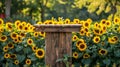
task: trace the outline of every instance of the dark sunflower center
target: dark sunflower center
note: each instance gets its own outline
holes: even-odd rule
[[[8,57],[8,54],[6,54],[6,57]]]
[[[118,40],[118,38],[116,37],[113,38],[116,40]]]
[[[25,30],[28,30],[27,26],[26,28],[25,26]]]
[[[38,51],[38,55],[40,56],[44,53],[42,51]]]
[[[82,41],[78,41],[77,44],[83,43],[82,42]]]
[[[30,61],[27,61],[27,63],[30,63]]]
[[[7,26],[11,29],[12,29],[12,26],[10,25]]]
[[[35,50],[36,50],[36,47],[32,48]]]
[[[109,21],[108,23],[107,21],[107,25],[110,25]]]
[[[14,55],[9,56],[12,58],[13,58],[17,57]]]
[[[76,37],[73,38],[76,39]]]
[[[85,55],[86,58],[88,58],[88,55]]]
[[[85,28],[85,31],[88,32],[88,30],[89,29]]]
[[[23,33],[21,33],[21,36],[25,36],[25,34]]]
[[[106,30],[106,27],[103,27],[103,30]]]
[[[4,36],[0,38],[3,40],[5,40],[7,38]]]
[[[8,47],[12,47],[12,43],[10,43],[9,42]]]
[[[99,33],[99,30],[95,30],[96,33]]]
[[[19,22],[17,22],[17,25],[19,25]]]
[[[83,32],[85,31],[81,31],[81,34],[85,33]]]
[[[115,18],[115,22],[118,22],[117,18],[116,20]]]
[[[22,25],[20,25],[19,28],[22,29]]]
[[[117,28],[114,29],[117,30]]]
[[[85,26],[88,26],[88,23],[85,23]]]
[[[77,56],[77,54],[73,54],[76,56]]]
[[[98,37],[97,39],[96,37],[95,41],[99,41]]]
[[[13,38],[14,37],[18,36],[16,34],[12,34]]]
[[[29,43],[32,43],[31,39],[30,41],[29,39]]]
[[[49,22],[49,24],[52,24],[52,22]]]
[[[3,48],[6,50],[7,50],[7,48]]]
[[[83,44],[81,44],[80,47],[82,49],[86,46]]]
[[[103,24],[105,24],[105,21],[102,21]]]
[[[17,39],[13,40],[17,42],[18,40]]]
[[[105,51],[103,50],[100,51],[102,52],[100,53],[105,54]]]

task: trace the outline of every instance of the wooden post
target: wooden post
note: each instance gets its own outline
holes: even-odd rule
[[[72,32],[79,32],[80,30],[81,25],[79,24],[65,24],[61,25],[55,24],[57,25],[51,24],[46,24],[48,25],[43,24],[41,25],[35,25],[35,30],[38,31],[42,32],[46,32],[45,43],[45,61],[46,65],[49,65],[49,67],[67,67],[64,65],[66,64],[61,61],[60,62],[56,62],[57,59],[59,59],[63,58],[64,53],[65,54],[69,54],[67,55],[72,56],[72,39],[71,41],[72,36]],[[72,59],[69,61],[70,63],[69,67],[71,67],[72,61]]]

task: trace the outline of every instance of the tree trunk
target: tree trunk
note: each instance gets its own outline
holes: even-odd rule
[[[5,0],[5,12],[6,18],[10,17],[10,16],[11,11],[10,13],[11,5],[12,0]]]

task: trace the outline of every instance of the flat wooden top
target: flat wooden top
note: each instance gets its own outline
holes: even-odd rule
[[[79,32],[82,25],[80,24],[39,24],[41,25],[35,24],[34,27],[35,27],[35,31],[48,32]]]

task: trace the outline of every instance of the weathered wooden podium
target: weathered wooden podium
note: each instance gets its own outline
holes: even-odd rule
[[[64,24],[60,25],[56,24],[57,25],[52,24],[48,24],[44,25],[46,24],[43,24],[39,25],[34,25],[35,27],[35,31],[46,32],[45,43],[45,64],[49,66],[50,67],[65,67],[65,63],[61,62],[63,61],[59,62],[56,62],[57,59],[63,58],[64,53],[65,54],[69,54],[68,55],[72,56],[72,39],[71,41],[72,37],[72,32],[79,32],[80,30],[81,25],[79,24]],[[72,61],[73,60],[69,61],[70,63],[69,67],[71,67]]]

